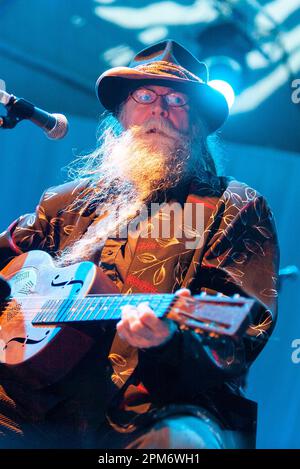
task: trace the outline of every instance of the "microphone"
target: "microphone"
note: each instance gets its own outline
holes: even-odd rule
[[[51,114],[37,107],[28,101],[22,98],[17,98],[16,96],[8,94],[6,91],[0,89],[0,103],[4,105],[8,110],[8,117],[0,119],[0,127],[5,128],[13,128],[20,121],[24,119],[28,119],[36,125],[43,129],[49,139],[60,139],[64,137],[68,130],[68,122],[66,117],[62,114]]]

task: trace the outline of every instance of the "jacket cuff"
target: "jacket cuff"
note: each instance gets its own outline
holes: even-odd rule
[[[183,341],[182,332],[180,328],[178,327],[173,334],[170,339],[169,339],[161,345],[147,348],[143,348],[138,350],[139,354],[139,360],[148,359],[148,358],[171,366],[177,367],[182,357],[182,349]]]

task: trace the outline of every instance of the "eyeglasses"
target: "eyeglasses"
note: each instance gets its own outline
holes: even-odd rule
[[[156,101],[158,96],[161,96],[169,106],[174,107],[180,107],[185,105],[188,101],[188,97],[180,92],[173,91],[169,93],[163,94],[158,94],[154,91],[150,89],[144,88],[139,88],[129,94],[137,103],[142,104],[151,104]]]

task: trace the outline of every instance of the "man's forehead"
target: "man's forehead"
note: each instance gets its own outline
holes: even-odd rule
[[[150,84],[144,84],[137,88],[144,88],[152,90],[159,93],[160,94],[164,94],[172,92],[179,92],[186,95],[183,91],[177,88],[175,87],[177,86],[171,87],[167,86],[157,85],[149,83]]]

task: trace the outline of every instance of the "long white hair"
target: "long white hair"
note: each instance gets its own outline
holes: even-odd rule
[[[192,127],[190,138],[174,147],[174,139],[176,135],[172,126],[166,120],[156,121],[154,126],[169,137],[150,139],[145,137],[154,125],[151,119],[141,127],[132,127],[125,131],[115,115],[106,112],[103,116],[97,131],[97,146],[94,151],[78,156],[69,166],[69,178],[86,181],[86,188],[71,204],[67,209],[81,212],[88,207],[93,207],[96,217],[94,221],[89,227],[86,233],[72,245],[67,247],[59,254],[56,262],[60,265],[70,264],[88,259],[98,260],[97,256],[108,237],[113,237],[137,215],[142,206],[150,202],[159,194],[178,184],[181,180],[188,178],[205,170],[215,173],[216,168],[207,146],[207,135],[203,122],[197,119]]]

